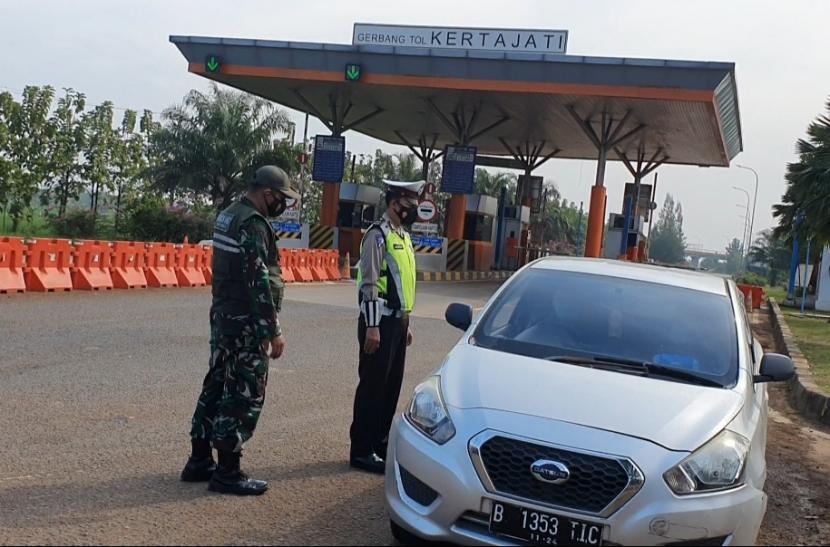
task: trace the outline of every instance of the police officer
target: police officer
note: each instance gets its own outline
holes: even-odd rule
[[[401,182],[385,181],[387,210],[383,218],[368,229],[362,241],[357,284],[358,284],[360,313],[358,338],[360,347],[359,372],[360,380],[354,403],[354,419],[351,429],[351,467],[379,475],[384,473],[388,436],[397,406],[403,381],[406,350],[413,340],[409,324],[409,315],[414,307],[416,283],[415,255],[407,228],[411,227],[417,218],[417,210],[425,182]]]
[[[192,421],[192,454],[180,478],[186,482],[209,482],[209,491],[240,495],[261,495],[267,490],[267,482],[250,479],[240,468],[241,453],[245,443],[252,437],[263,407],[270,358],[277,359],[282,355],[285,345],[279,320],[284,288],[281,272],[276,237],[267,219],[279,216],[286,208],[288,198],[295,200],[300,196],[292,189],[288,175],[276,166],[264,166],[256,171],[255,178],[244,197],[222,212],[216,220],[213,241],[213,302],[210,313],[211,331],[211,350],[210,365]],[[218,467],[212,456],[211,445],[218,451]]]

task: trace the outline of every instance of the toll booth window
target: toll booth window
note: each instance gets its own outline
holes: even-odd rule
[[[492,234],[494,218],[486,215],[481,215],[467,214],[465,221],[464,239],[471,241],[492,241]]]
[[[359,205],[355,203],[341,202],[339,209],[339,217],[338,224],[340,227],[351,228],[357,228],[361,227],[361,209]]]

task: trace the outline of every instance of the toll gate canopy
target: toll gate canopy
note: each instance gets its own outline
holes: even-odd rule
[[[743,148],[734,63],[681,61],[360,45],[348,45],[184,36],[170,37],[186,59],[191,72],[320,118],[336,135],[351,129],[392,144],[441,150],[446,145],[461,143],[476,146],[479,154],[516,157],[527,160],[543,158],[598,159],[598,148],[604,148],[608,160],[639,158],[666,163],[725,167]]]

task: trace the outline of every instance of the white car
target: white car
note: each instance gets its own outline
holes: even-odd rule
[[[491,545],[742,545],[754,543],[767,507],[765,491],[768,402],[766,382],[787,380],[795,374],[791,360],[783,355],[764,354],[749,327],[740,292],[731,280],[709,274],[613,261],[551,258],[531,263],[497,292],[475,323],[471,307],[455,304],[447,310],[447,320],[466,332],[435,374],[416,389],[411,406],[394,424],[387,459],[386,497],[394,536],[405,542],[414,540]]]

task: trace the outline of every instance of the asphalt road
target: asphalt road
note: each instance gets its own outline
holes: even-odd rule
[[[2,296],[0,300],[0,538],[1,544],[381,544],[392,542],[382,499],[382,479],[348,471],[347,458],[353,395],[357,380],[356,293],[353,284],[290,286],[282,319],[288,342],[287,356],[272,364],[265,409],[255,437],[245,454],[243,465],[254,477],[270,480],[272,490],[262,498],[242,499],[211,495],[203,485],[185,485],[176,481],[189,449],[189,422],[207,365],[209,290],[186,289]],[[498,285],[487,283],[464,284],[422,284],[419,288],[418,314],[412,319],[416,342],[410,355],[402,404],[406,402],[413,387],[439,365],[460,334],[441,319],[449,301],[464,301],[480,308]]]
[[[202,485],[184,485],[176,480],[189,450],[188,423],[207,364],[209,290],[187,289],[0,296],[0,544],[308,544],[387,545],[391,543],[380,478],[350,472],[346,462],[353,390],[356,384],[355,295],[353,284],[290,286],[283,316],[289,348],[283,360],[273,362],[265,411],[243,463],[251,475],[271,481],[271,490],[265,497],[243,499],[213,495]],[[830,467],[830,434],[807,424],[789,408],[782,389],[775,388],[770,428],[769,511],[760,540],[762,544],[830,544]],[[421,284],[417,315],[413,320],[416,342],[410,356],[402,405],[415,385],[435,368],[460,335],[441,319],[449,301],[464,301],[480,308],[498,285],[476,284]],[[764,321],[756,317],[756,327],[769,347],[774,343]]]

